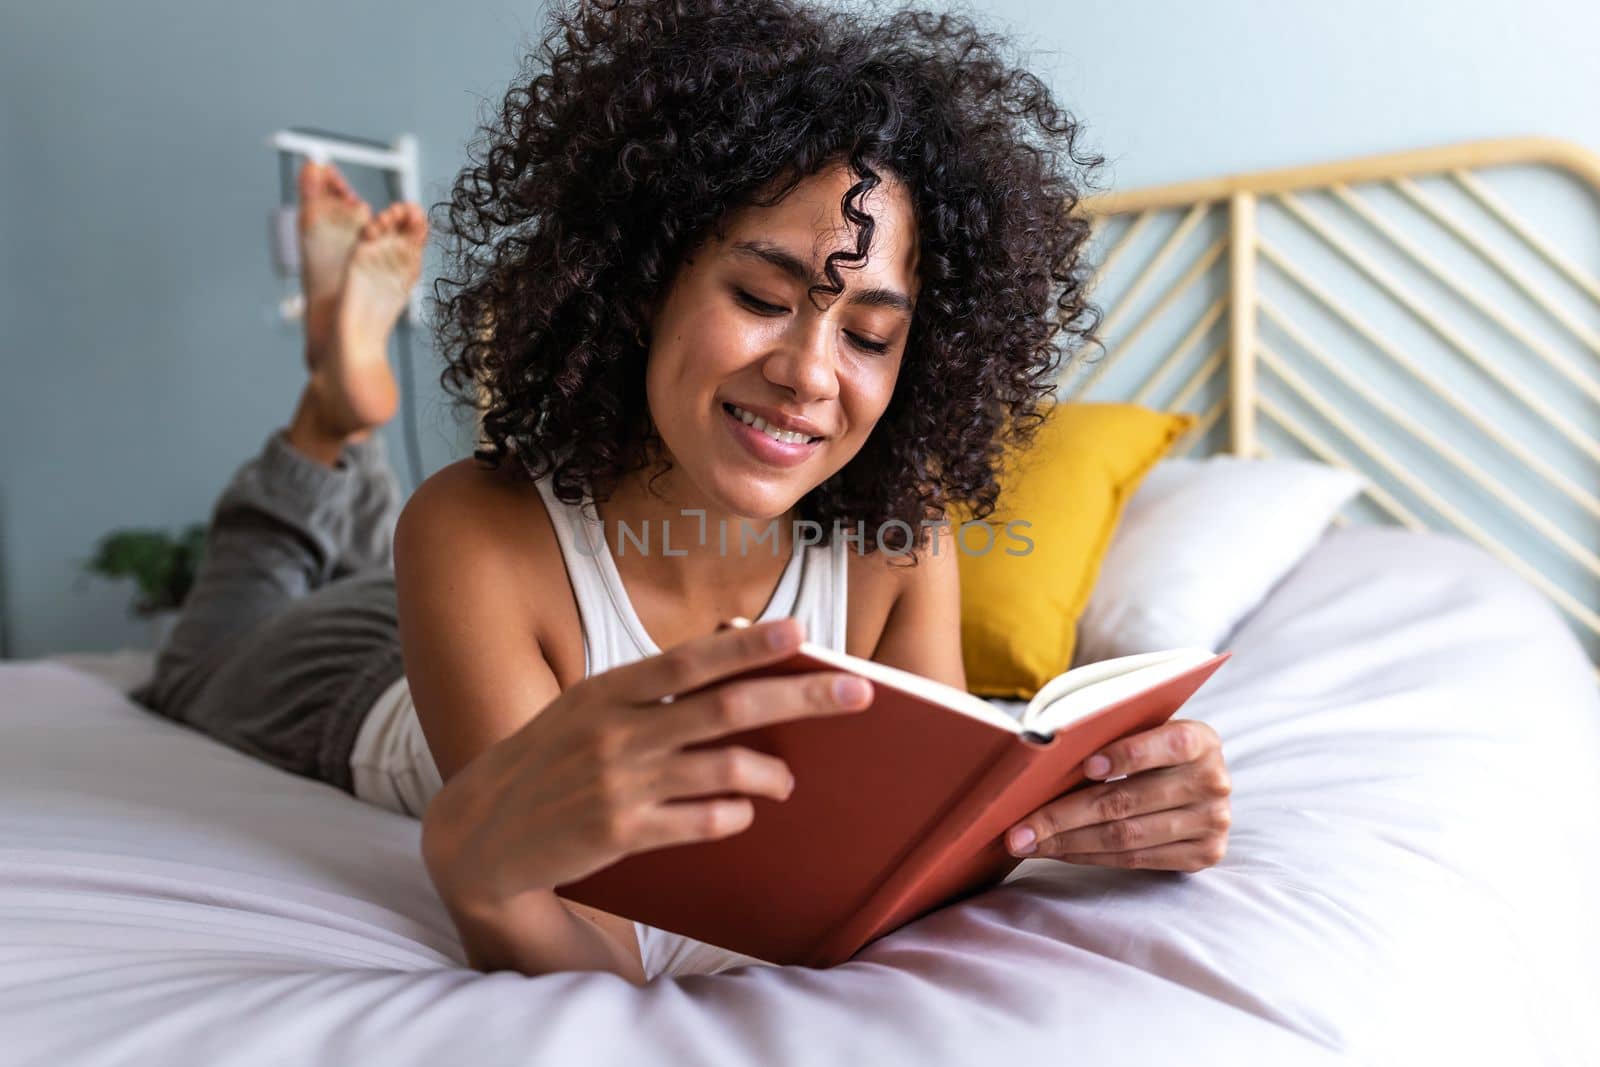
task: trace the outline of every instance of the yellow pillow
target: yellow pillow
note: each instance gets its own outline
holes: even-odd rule
[[[1028,452],[1007,456],[1001,469],[1001,492],[995,512],[984,520],[992,529],[959,525],[970,520],[970,509],[952,509],[951,522],[963,539],[957,550],[961,577],[963,657],[968,690],[987,697],[1027,699],[1072,663],[1078,618],[1087,604],[1112,535],[1126,504],[1143,478],[1198,418],[1193,414],[1161,412],[1133,404],[1063,403],[1053,405]]]

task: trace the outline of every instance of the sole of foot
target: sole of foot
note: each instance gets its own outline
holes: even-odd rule
[[[335,326],[337,301],[349,259],[363,228],[372,218],[371,208],[351,188],[342,174],[332,165],[306,161],[298,174],[299,211],[297,216],[303,290],[305,298],[306,370],[314,371],[321,354],[331,342]]]
[[[420,275],[427,236],[426,216],[415,202],[393,203],[362,226],[350,254],[334,305],[332,334],[311,371],[311,387],[327,425],[341,434],[356,435],[391,420],[399,404],[398,388],[387,358],[388,338]]]

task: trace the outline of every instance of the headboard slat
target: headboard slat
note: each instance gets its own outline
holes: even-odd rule
[[[1299,454],[1362,471],[1369,486],[1338,520],[1390,522],[1462,536],[1506,563],[1563,611],[1595,660],[1600,654],[1600,281],[1567,247],[1600,248],[1600,154],[1553,138],[1528,137],[1470,143],[1166,185],[1087,198],[1079,205],[1100,244],[1110,243],[1092,285],[1093,299],[1111,307],[1100,323],[1102,348],[1064,370],[1058,394],[1068,400],[1119,400],[1196,413],[1198,423],[1172,450],[1175,456],[1225,451],[1246,458]],[[1537,200],[1541,227],[1526,221],[1481,171],[1514,167],[1571,183]],[[1551,203],[1563,198],[1594,216],[1549,238]]]

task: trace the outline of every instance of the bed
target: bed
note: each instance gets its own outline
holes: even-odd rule
[[[142,710],[114,683],[59,660],[0,665],[0,1057],[24,1064],[201,1063],[955,1064],[1092,1060],[1145,1064],[1600,1063],[1590,1015],[1600,996],[1600,865],[1591,824],[1600,807],[1600,697],[1580,612],[1592,610],[1594,587],[1542,572],[1561,600],[1510,560],[1532,558],[1512,536],[1482,540],[1420,522],[1384,523],[1353,505],[1253,607],[1224,643],[1236,656],[1182,711],[1219,731],[1232,773],[1234,821],[1225,861],[1193,876],[1024,861],[1001,886],[907,925],[833,970],[761,966],[659,979],[642,989],[607,974],[485,975],[469,970],[417,857],[418,823],[261,764]],[[1289,412],[1236,356],[1264,348],[1239,315],[1224,323],[1228,345],[1211,371],[1229,421],[1200,425],[1191,446],[1252,456],[1288,447],[1238,410]],[[1111,356],[1067,389],[1127,397],[1164,377],[1207,410],[1207,377],[1189,389],[1173,369],[1205,345],[1157,342],[1154,366],[1136,364],[1137,345],[1112,339]],[[1224,202],[1247,212],[1284,173],[1233,177],[1172,200],[1172,190],[1098,206],[1111,250],[1146,213]],[[1472,151],[1360,161],[1360,175],[1431,173],[1531,158]],[[1236,217],[1220,300],[1251,313],[1264,302],[1241,258],[1260,244]],[[1417,518],[1423,513],[1376,476],[1362,506],[1387,499]],[[1308,439],[1343,461],[1330,432],[1288,415]],[[1331,407],[1353,427],[1358,404]]]

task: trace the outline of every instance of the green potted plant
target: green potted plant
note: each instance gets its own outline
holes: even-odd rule
[[[188,525],[176,538],[161,529],[128,529],[112,531],[101,538],[94,555],[84,564],[88,573],[113,579],[132,578],[139,594],[130,606],[130,613],[147,620],[151,624],[154,647],[159,650],[169,634],[183,602],[192,586],[205,550],[207,527],[203,522]]]

